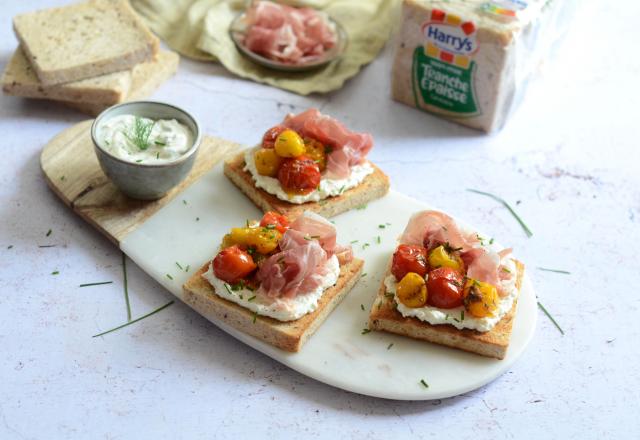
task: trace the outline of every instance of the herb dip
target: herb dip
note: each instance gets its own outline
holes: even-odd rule
[[[169,163],[179,158],[193,146],[194,136],[188,127],[174,119],[163,119],[155,120],[133,115],[119,115],[104,121],[100,126],[98,134],[98,141],[103,149],[112,155],[128,162],[154,164]]]

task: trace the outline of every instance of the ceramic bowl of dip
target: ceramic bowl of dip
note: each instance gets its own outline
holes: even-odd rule
[[[197,120],[184,109],[165,103],[149,101],[134,101],[113,106],[102,112],[94,121],[91,128],[91,135],[97,157],[103,171],[124,194],[135,199],[152,200],[160,198],[185,179],[193,166],[201,140],[201,132]]]

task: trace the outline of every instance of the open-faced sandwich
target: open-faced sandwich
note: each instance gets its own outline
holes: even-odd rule
[[[338,121],[321,113],[316,109],[311,109],[297,115],[288,115],[281,124],[271,128],[264,134],[261,144],[230,159],[225,163],[224,174],[236,185],[263,211],[275,211],[293,218],[308,210],[326,217],[331,217],[383,196],[389,191],[389,178],[365,157],[374,145],[371,134],[351,132]]]
[[[504,358],[508,347],[519,293],[525,266],[511,256],[511,249],[501,249],[491,240],[483,238],[475,232],[463,227],[442,212],[430,210],[417,213],[413,215],[400,239],[371,311],[369,323],[370,328],[408,336],[500,359]]]
[[[290,224],[285,216],[268,211],[260,221],[248,222],[242,227],[233,228],[223,239],[220,250],[213,260],[205,264],[184,286],[184,301],[204,316],[220,320],[237,329],[287,351],[298,351],[305,342],[353,287],[360,277],[363,261],[353,257],[351,248],[336,244],[336,228],[321,216],[307,211]]]

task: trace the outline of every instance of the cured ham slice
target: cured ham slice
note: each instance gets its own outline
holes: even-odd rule
[[[273,298],[280,297],[291,298],[303,293],[312,291],[322,284],[322,279],[326,274],[326,265],[328,258],[335,254],[345,262],[351,261],[352,257],[351,248],[336,245],[336,231],[335,226],[322,217],[312,212],[306,212],[292,223],[279,242],[280,252],[271,256],[262,263],[257,274],[257,279],[261,284],[261,291],[266,295]]]
[[[429,210],[418,212],[412,216],[400,239],[400,243],[412,245],[423,245],[429,249],[436,245],[447,243],[454,248],[468,249],[478,242],[477,237],[473,234],[466,233],[460,230],[455,221],[447,215],[438,211]]]
[[[362,163],[373,146],[373,137],[368,133],[351,132],[341,123],[335,119],[321,113],[315,107],[296,115],[288,115],[284,120],[283,125],[297,132],[304,137],[313,138],[334,150],[327,155],[327,168],[324,175],[329,178],[340,179],[347,178],[350,174],[350,167]]]
[[[296,8],[268,1],[254,1],[246,11],[245,20],[247,29],[244,38],[244,45],[251,51],[280,62],[297,65],[308,63],[321,58],[325,52],[336,44],[337,39],[335,30],[330,26],[322,13],[311,8]]]

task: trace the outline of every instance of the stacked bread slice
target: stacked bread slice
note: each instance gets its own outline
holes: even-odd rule
[[[7,94],[31,98],[56,100],[84,112],[95,115],[110,106],[124,101],[145,98],[176,72],[180,57],[175,53],[159,49],[159,41],[148,29],[131,8],[127,0],[90,0],[62,7],[37,11],[16,16],[13,21],[14,31],[20,43],[7,65],[1,81],[3,90]]]

